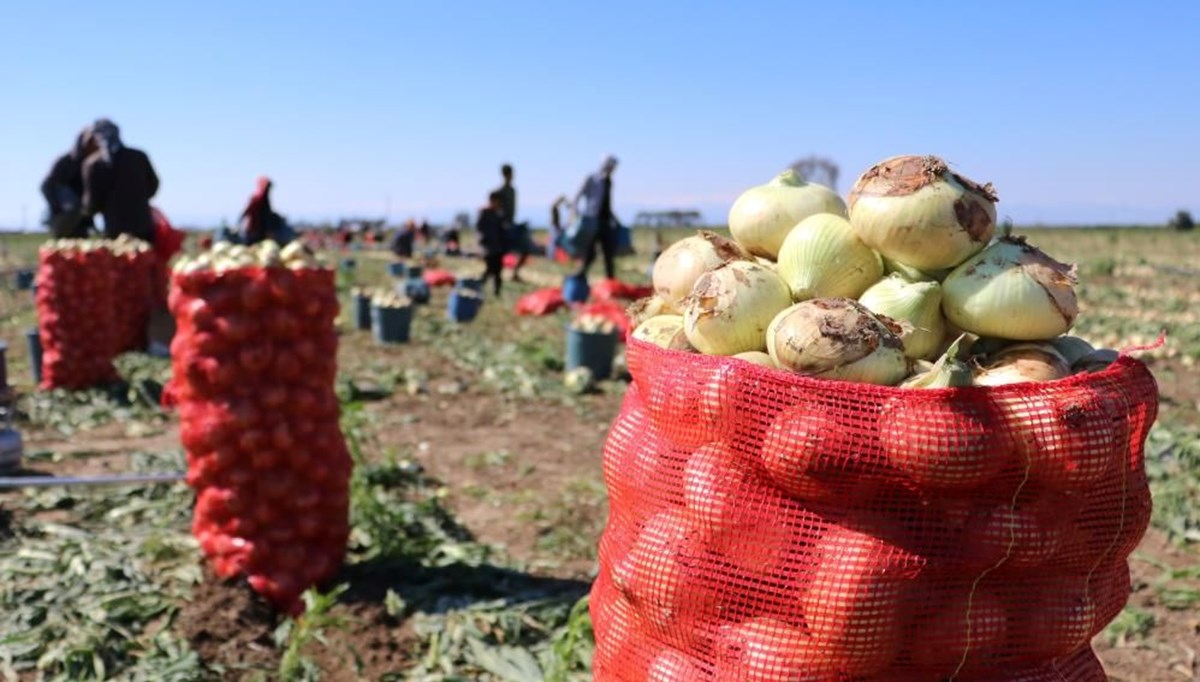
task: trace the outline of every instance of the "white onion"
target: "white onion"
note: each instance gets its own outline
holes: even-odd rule
[[[1045,340],[1061,335],[1071,328],[1078,311],[1074,287],[1076,283],[1075,268],[1057,261],[1020,238],[1002,237],[983,251],[960,265],[943,282],[943,311],[950,322],[962,329],[980,336],[1017,340]]]
[[[786,170],[768,183],[748,189],[737,198],[729,212],[728,223],[732,236],[752,254],[775,259],[785,238],[792,227],[809,216],[820,213],[830,213],[846,217],[846,206],[840,197],[830,189],[818,184],[806,182],[791,170]]]
[[[683,329],[684,324],[683,317],[678,315],[657,315],[646,320],[637,326],[632,333],[633,337],[656,345],[665,349],[689,351],[694,350],[688,341]]]
[[[774,361],[768,353],[761,351],[749,351],[736,354],[733,357],[755,364],[766,367],[773,368],[777,367]]]
[[[806,375],[830,379],[895,386],[908,374],[908,365],[898,333],[899,328],[876,317],[862,305],[850,299],[815,299],[796,304],[781,312],[770,324],[767,334],[768,351],[779,367]]]
[[[883,267],[879,256],[858,238],[844,217],[828,213],[822,213],[807,218],[791,229],[779,250],[777,270],[791,290],[793,300],[800,301],[812,299],[841,297],[856,298],[882,277]]]
[[[750,255],[735,242],[711,232],[702,231],[697,234],[674,243],[659,256],[654,265],[652,279],[656,294],[671,310],[680,311],[682,300],[690,294],[695,282],[704,274],[730,261],[750,259]]]
[[[992,238],[995,228],[995,194],[990,184],[981,186],[950,171],[945,161],[933,156],[908,155],[889,158],[867,170],[856,182],[849,195],[849,220],[855,231],[864,242],[885,257],[920,270],[933,270],[954,267],[983,248]]]
[[[683,303],[684,330],[689,342],[703,353],[715,355],[732,355],[746,351],[763,350],[766,344],[765,331],[776,314],[791,303],[790,293],[784,281],[771,270],[751,261],[733,261],[702,275],[696,282],[691,295]]]
[[[1030,344],[1026,343],[1009,346],[997,353],[989,364],[981,369],[975,376],[974,384],[984,386],[997,386],[1015,383],[1052,381],[1068,376],[1071,372],[1071,367],[1051,344]]]
[[[633,302],[625,309],[631,325],[635,328],[650,318],[661,315],[678,315],[678,311],[657,296],[653,295]]]
[[[859,301],[875,314],[888,316],[899,323],[903,329],[901,339],[907,356],[914,359],[929,358],[935,353],[945,334],[945,324],[941,309],[942,289],[936,281],[910,282],[901,277],[893,275],[880,280],[861,295]]]

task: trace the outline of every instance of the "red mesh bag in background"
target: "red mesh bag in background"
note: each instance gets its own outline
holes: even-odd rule
[[[1151,503],[1143,465],[1144,442],[1157,410],[1157,386],[1145,366],[1127,355],[1103,371],[1053,382],[938,390],[912,390],[812,379],[736,360],[669,351],[630,338],[627,359],[633,382],[604,447],[604,473],[611,513],[599,547],[600,572],[592,590],[591,612],[596,634],[595,679],[602,682],[651,680],[863,682],[1025,680],[1104,682],[1103,672],[1089,642],[1123,608],[1129,592],[1128,556],[1147,528]]]
[[[152,303],[158,306],[165,305],[170,276],[168,266],[172,258],[182,250],[186,237],[186,233],[173,227],[165,215],[159,209],[152,207],[151,209],[155,232],[154,251],[156,258],[153,264],[153,271],[154,283],[152,289]]]
[[[334,323],[338,308],[332,270],[251,267],[219,273],[203,272],[173,276],[169,305],[178,327],[171,348],[173,378],[168,392],[179,413],[181,438],[188,460],[187,480],[197,493],[192,530],[216,574],[224,579],[245,575],[251,587],[280,608],[293,613],[302,611],[301,592],[332,577],[343,561],[349,529],[349,484],[352,462],[339,426],[339,407],[335,392],[337,338]]]
[[[112,362],[120,342],[118,328],[113,315],[116,281],[115,256],[105,249],[55,249],[44,247],[39,250],[36,303],[40,341],[43,348],[41,389],[63,388],[82,389],[113,381],[118,377]]]
[[[423,271],[422,275],[423,279],[427,285],[431,287],[452,286],[457,282],[456,276],[452,272],[442,269],[431,269]]]
[[[623,300],[631,301],[654,295],[654,287],[647,285],[634,285],[615,279],[605,278],[592,287],[590,293],[592,298],[598,301]]]
[[[521,296],[515,306],[516,315],[527,316],[542,316],[551,314],[567,305],[563,297],[561,287],[549,287],[536,290]]]
[[[156,295],[155,290],[159,281],[158,258],[153,250],[135,251],[130,250],[115,255],[114,260],[117,270],[114,277],[114,293],[112,313],[117,330],[117,353],[142,350],[147,346],[147,330],[152,304],[165,299],[163,294]]]

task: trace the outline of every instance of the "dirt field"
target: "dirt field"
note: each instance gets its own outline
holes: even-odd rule
[[[345,427],[362,459],[360,494],[384,504],[356,507],[349,564],[302,620],[280,619],[241,585],[220,582],[203,570],[188,530],[190,492],[181,484],[141,488],[33,489],[0,492],[0,569],[8,582],[0,587],[0,679],[588,680],[591,629],[576,607],[595,571],[595,544],[608,513],[601,473],[601,446],[627,386],[624,381],[602,382],[598,393],[574,396],[561,385],[563,313],[542,319],[518,318],[511,311],[518,293],[562,279],[559,266],[537,262],[528,272],[531,284],[509,286],[500,300],[489,299],[475,324],[459,327],[444,321],[445,290],[420,312],[411,344],[383,348],[342,320],[339,388],[346,403]],[[1111,679],[1129,682],[1200,680],[1200,513],[1194,503],[1200,493],[1200,289],[1195,288],[1200,236],[1162,232],[1065,230],[1033,233],[1030,239],[1063,260],[1079,262],[1082,280],[1079,334],[1112,347],[1148,343],[1166,328],[1168,345],[1146,355],[1163,392],[1159,425],[1151,444],[1156,513],[1154,526],[1133,557],[1134,590],[1126,610],[1095,642]],[[32,396],[22,330],[34,324],[28,292],[15,292],[8,276],[0,293],[0,338],[9,342],[9,376],[22,392],[28,470],[51,475],[180,470],[176,420],[130,395]],[[363,252],[343,285],[386,282],[384,254]],[[126,376],[165,379],[164,362],[130,358]],[[6,269],[30,263],[29,244],[13,242]],[[626,262],[625,280],[642,281],[646,256]],[[478,263],[451,260],[446,266],[471,274]]]

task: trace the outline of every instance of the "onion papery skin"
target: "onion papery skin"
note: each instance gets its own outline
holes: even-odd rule
[[[635,328],[632,334],[634,338],[652,343],[662,348],[673,350],[692,351],[694,350],[688,341],[683,329],[684,324],[683,317],[678,315],[657,315],[644,321]]]
[[[995,194],[990,184],[980,185],[950,171],[946,162],[935,156],[906,155],[889,158],[872,167],[860,176],[849,194],[849,220],[858,236],[869,246],[885,257],[916,269],[928,271],[954,267],[982,249],[993,237],[996,223]]]
[[[652,277],[655,293],[666,305],[666,310],[682,311],[681,302],[690,294],[695,282],[704,274],[730,261],[750,259],[750,255],[734,241],[708,231],[701,231],[697,235],[680,240],[666,249],[655,262]]]
[[[802,301],[817,298],[856,298],[882,277],[883,269],[881,258],[857,237],[846,220],[834,214],[825,213],[812,216],[797,224],[788,234],[779,252],[778,273],[788,284],[793,300]]]
[[[688,340],[697,350],[710,355],[728,355],[765,349],[767,327],[776,314],[791,303],[790,291],[784,281],[772,270],[751,261],[733,261],[699,277],[691,295],[684,302],[684,329]]]
[[[847,213],[845,202],[832,190],[819,184],[806,182],[792,170],[785,170],[768,183],[748,189],[739,196],[730,209],[728,223],[731,235],[752,254],[775,260],[782,244],[792,227],[813,214],[830,213],[845,217]]]
[[[1071,328],[1078,313],[1078,306],[1074,288],[1076,281],[1075,268],[1059,262],[1019,238],[1002,237],[986,249],[960,265],[943,282],[943,311],[948,321],[955,326],[978,336],[1012,340],[1035,341],[1051,339],[1065,333]]]
[[[805,375],[828,379],[883,385],[896,385],[908,375],[909,360],[905,357],[897,325],[878,318],[858,302],[851,299],[816,299],[796,304],[779,313],[767,329],[767,350],[779,368]]]

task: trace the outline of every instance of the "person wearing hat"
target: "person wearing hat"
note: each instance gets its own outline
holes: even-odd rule
[[[85,238],[93,227],[91,218],[83,213],[82,206],[83,184],[83,165],[91,138],[90,124],[79,133],[72,148],[56,160],[41,186],[41,191],[48,204],[47,217],[44,221],[54,238]]]
[[[266,176],[259,176],[256,188],[240,218],[243,243],[249,245],[256,244],[268,238],[283,246],[294,238],[294,232],[283,217],[274,211],[271,203],[270,194],[274,183]]]
[[[104,220],[104,236],[111,239],[125,233],[153,244],[155,240],[155,225],[149,202],[159,189],[159,179],[147,155],[140,150],[125,146],[120,137],[119,128],[109,119],[99,119],[93,124],[88,156],[83,165],[83,211],[87,216],[102,215]]]
[[[597,245],[602,250],[606,278],[615,279],[615,257],[617,249],[617,238],[615,222],[612,207],[612,175],[617,165],[617,159],[611,154],[603,157],[600,170],[588,176],[575,198],[574,205],[577,214],[594,221],[597,225],[589,244],[583,251],[584,255],[580,270],[575,275],[585,279],[596,257]],[[581,199],[586,199],[586,208],[580,213],[579,204]]]

